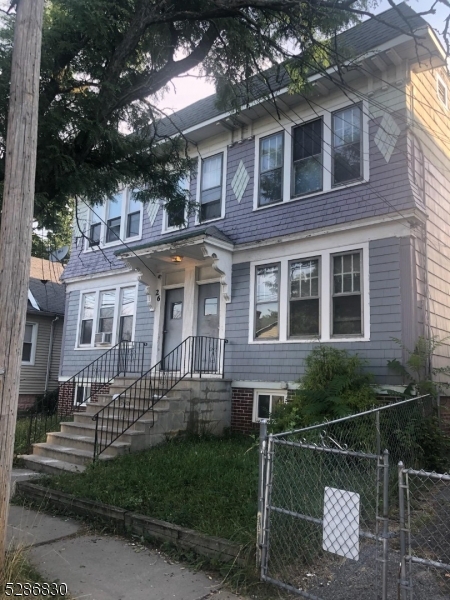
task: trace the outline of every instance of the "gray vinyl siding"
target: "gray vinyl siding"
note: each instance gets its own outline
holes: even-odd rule
[[[363,152],[370,157],[369,182],[347,187],[339,188],[311,197],[278,204],[259,210],[253,211],[253,190],[258,184],[258,169],[255,163],[255,139],[245,139],[227,148],[225,217],[212,222],[237,245],[316,229],[389,214],[416,206],[415,197],[411,190],[409,172],[406,127],[407,114],[404,89],[395,90],[391,87],[386,90],[377,90],[368,109],[369,115],[369,149],[363,147]],[[86,253],[73,248],[69,263],[65,269],[64,278],[96,273],[122,268],[125,264],[113,254],[124,247],[120,245]],[[395,147],[388,163],[381,153],[374,140],[385,112],[384,105],[402,132],[395,141]],[[152,225],[146,207],[143,212],[143,231],[142,240],[130,244],[130,248],[155,240],[162,240],[168,235],[162,233],[163,208],[161,203]],[[231,184],[241,160],[250,178],[241,201],[235,197]],[[196,201],[197,183],[197,172],[191,172],[191,198]],[[188,220],[188,229],[192,230],[205,224],[195,226],[195,215],[191,214]],[[295,111],[301,115],[302,105]],[[289,132],[295,124],[289,122]],[[223,151],[227,144],[224,140]],[[302,122],[299,117],[296,122]]]
[[[75,349],[78,337],[78,333],[77,329],[79,310],[80,297],[81,291],[72,291],[67,294],[66,309],[66,319],[64,339],[64,351],[61,363],[61,376],[66,377],[74,375],[107,351],[107,348],[85,350],[85,349]],[[147,296],[145,292],[145,286],[138,284],[138,294],[135,333],[135,340],[140,341],[147,342],[145,353],[147,368],[150,368],[151,345],[153,326],[153,312],[151,312],[147,304]],[[91,290],[93,286],[91,280],[90,285]]]
[[[387,368],[387,360],[395,358],[402,359],[401,349],[391,338],[402,336],[402,296],[400,286],[400,240],[396,238],[371,241],[369,247],[370,293],[370,312],[371,332],[370,341],[362,341],[335,343],[329,344],[356,353],[368,361],[368,369],[374,373],[378,382],[384,384],[402,383]],[[300,343],[248,344],[250,263],[242,263],[233,266],[233,297],[227,311],[226,336],[229,342],[226,348],[225,377],[235,380],[282,381],[296,381],[304,373],[304,360],[308,354],[317,344],[311,343]]]
[[[43,393],[45,389],[45,384],[48,361],[48,356],[50,341],[52,317],[45,317],[34,314],[27,314],[27,323],[37,323],[38,327],[37,335],[36,350],[34,365],[22,365],[20,377],[20,394],[27,394],[34,395]],[[61,318],[54,324],[54,332],[52,358],[50,366],[48,390],[51,390],[57,387],[63,325],[63,319]]]

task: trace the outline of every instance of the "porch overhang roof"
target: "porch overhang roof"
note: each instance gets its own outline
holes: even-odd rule
[[[151,310],[155,310],[155,302],[159,297],[162,284],[162,274],[192,266],[210,266],[216,271],[221,283],[222,293],[226,302],[231,302],[231,279],[233,242],[215,226],[210,226],[204,228],[183,232],[141,245],[116,251],[115,254],[122,259],[132,268],[140,273],[139,278],[141,282],[145,284]],[[180,256],[183,262],[173,262],[173,256]]]

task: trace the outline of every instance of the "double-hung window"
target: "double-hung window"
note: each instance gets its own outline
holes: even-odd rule
[[[347,335],[362,335],[362,306],[361,273],[361,252],[354,252],[332,256],[333,269],[332,274],[333,281],[332,304],[333,317],[332,318],[332,335],[338,336]]]
[[[316,192],[322,190],[323,186],[322,131],[322,119],[318,119],[297,127],[293,129],[293,155],[292,174],[292,189],[291,193],[293,197]]]
[[[115,290],[108,290],[100,293],[99,314],[96,337],[95,339],[96,343],[112,343],[112,336],[114,320],[115,304],[116,294]]]
[[[106,241],[107,243],[116,241],[120,239],[122,215],[122,211],[123,193],[119,193],[107,201],[107,222]]]
[[[319,259],[295,260],[289,263],[289,338],[319,336],[320,332],[320,314],[319,299],[320,281]]]
[[[354,105],[333,113],[332,118],[332,144],[333,172],[333,184],[338,185],[353,181],[361,178],[362,174],[362,111],[360,105]]]
[[[98,216],[94,213],[93,216],[90,227],[89,243],[89,247],[99,246],[101,239],[101,223]]]
[[[185,206],[182,206],[170,209],[166,206],[164,218],[165,218],[164,227],[164,231],[171,231],[182,228],[186,224],[187,212]],[[189,196],[190,186],[190,175],[186,175],[181,177],[178,183],[178,187],[180,192],[184,193],[186,198]]]
[[[89,346],[91,347],[113,345],[121,341],[132,341],[133,335],[136,310],[136,285],[124,285],[108,289],[84,293],[81,298],[79,338],[78,345],[82,347]]]
[[[280,257],[276,263],[255,264],[251,270],[251,306],[249,318],[249,343],[255,342],[260,343],[271,342],[294,343],[344,341],[352,340],[357,338],[365,341],[370,339],[369,257],[368,243],[363,243],[357,246],[338,247],[337,251],[330,249],[320,249],[311,256],[306,254],[297,258],[295,254]]]
[[[200,221],[202,222],[220,218],[222,213],[223,174],[223,162],[224,154],[220,153],[202,160],[201,167],[200,207]]]
[[[119,330],[118,341],[132,341],[133,322],[135,311],[135,286],[121,289],[120,311],[119,318]]]
[[[255,294],[256,298],[255,309],[255,328],[254,337],[261,340],[272,339],[278,339],[279,335],[279,264],[256,267],[256,287]]]
[[[273,135],[260,139],[259,164],[259,183],[258,206],[265,206],[271,204],[282,202],[283,198],[283,156],[284,136],[282,131]]]
[[[130,190],[128,200],[127,213],[126,238],[131,238],[136,237],[140,235],[140,229],[141,215],[142,203],[136,199],[135,193]]]
[[[136,190],[132,190],[124,189],[112,197],[106,200],[103,206],[98,206],[91,211],[88,247],[91,248],[105,244],[116,243],[121,240],[134,239],[138,238],[141,234],[143,205],[136,197]]]
[[[80,325],[80,330],[79,345],[90,345],[92,341],[93,324],[94,314],[95,297],[95,293],[87,293],[82,296],[81,316]]]
[[[38,323],[26,323],[25,327],[25,331],[23,344],[22,351],[22,364],[27,364],[32,365],[34,362],[36,347],[37,331]]]

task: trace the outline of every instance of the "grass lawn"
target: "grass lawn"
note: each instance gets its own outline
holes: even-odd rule
[[[141,453],[127,455],[113,460],[92,465],[83,474],[63,474],[44,479],[42,484],[80,497],[95,500],[164,520],[182,526],[195,529],[206,534],[218,536],[244,543],[255,540],[256,528],[258,473],[258,445],[251,437],[192,437],[175,439]]]

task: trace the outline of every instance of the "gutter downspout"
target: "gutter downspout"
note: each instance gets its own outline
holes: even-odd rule
[[[54,333],[54,328],[55,322],[61,318],[55,315],[55,318],[52,320],[51,325],[48,356],[45,383],[44,393],[47,393],[49,381],[50,371],[53,351]]]

